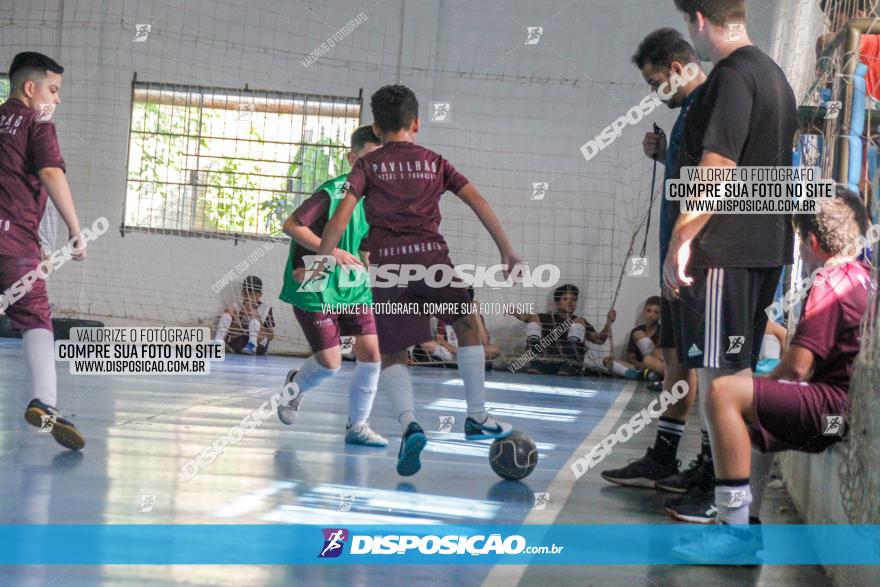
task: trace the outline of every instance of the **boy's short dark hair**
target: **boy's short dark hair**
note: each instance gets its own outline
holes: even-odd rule
[[[839,184],[836,189],[836,197],[821,204],[817,214],[796,214],[792,216],[794,226],[802,240],[806,240],[809,233],[816,235],[820,248],[829,254],[836,255],[843,253],[856,254],[860,239],[869,229],[868,213],[858,194]]]
[[[554,290],[553,297],[554,302],[559,302],[562,296],[566,294],[573,294],[577,298],[579,295],[579,289],[575,285],[569,284],[565,284],[558,287]]]
[[[366,125],[360,127],[353,132],[350,139],[350,146],[352,151],[355,152],[360,151],[366,144],[370,143],[378,145],[381,145],[381,141],[374,133],[371,125]]]
[[[244,279],[242,285],[242,289],[249,292],[253,293],[257,293],[262,292],[263,287],[262,280],[258,276],[250,275]]]
[[[674,0],[676,6],[678,10],[686,14],[691,22],[695,21],[697,12],[702,13],[709,21],[718,26],[724,25],[730,22],[744,22],[746,18],[746,0]]]
[[[397,131],[411,124],[413,120],[418,119],[419,109],[418,100],[413,92],[405,86],[397,84],[384,86],[375,92],[371,98],[371,108],[375,124],[384,131],[392,132]]]
[[[641,42],[632,58],[632,62],[641,70],[644,66],[649,64],[656,67],[669,69],[674,61],[684,64],[691,63],[699,63],[699,58],[692,46],[677,30],[670,28],[662,28],[652,32]]]
[[[21,52],[14,57],[9,69],[9,77],[12,87],[20,89],[23,85],[32,75],[36,73],[44,77],[47,71],[59,74],[63,74],[64,68],[54,60],[47,56],[37,52]]]
[[[658,306],[658,308],[661,304],[661,298],[658,296],[651,296],[646,300],[644,305],[645,307],[650,306]]]

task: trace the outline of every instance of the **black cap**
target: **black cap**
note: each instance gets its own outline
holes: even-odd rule
[[[248,275],[244,280],[242,285],[242,289],[252,292],[262,292],[262,282],[260,278],[253,275]]]

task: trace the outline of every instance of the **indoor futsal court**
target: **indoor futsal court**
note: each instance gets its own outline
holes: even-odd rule
[[[146,0],[0,0],[0,586],[331,585],[347,586],[716,585],[868,587],[880,579],[880,358],[877,275],[880,228],[880,0],[368,0]]]

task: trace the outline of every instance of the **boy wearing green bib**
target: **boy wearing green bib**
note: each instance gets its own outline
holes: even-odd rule
[[[354,352],[357,362],[349,388],[349,417],[345,439],[348,444],[384,447],[388,441],[371,429],[367,422],[376,392],[381,368],[376,328],[370,305],[372,301],[369,280],[365,277],[354,284],[349,270],[343,275],[343,266],[365,268],[362,242],[370,231],[361,204],[355,211],[333,255],[337,265],[319,284],[302,286],[307,263],[320,244],[320,235],[345,193],[346,174],[330,180],[318,187],[314,194],[294,211],[284,224],[284,230],[292,239],[283,278],[284,282],[280,300],[290,303],[313,353],[299,369],[288,372],[286,383],[294,382],[298,388],[292,400],[278,408],[279,419],[286,425],[293,424],[305,394],[339,371],[341,364],[340,336],[355,336]],[[352,167],[359,158],[380,147],[380,140],[374,135],[371,126],[362,126],[352,134],[348,160]]]

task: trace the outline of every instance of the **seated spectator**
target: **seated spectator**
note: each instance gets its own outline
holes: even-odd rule
[[[617,316],[614,308],[608,311],[606,323],[601,331],[596,331],[594,327],[585,320],[575,314],[578,302],[579,290],[575,285],[567,284],[555,288],[553,295],[553,307],[551,312],[537,314],[511,314],[516,318],[526,323],[526,350],[535,354],[535,358],[528,364],[527,372],[534,374],[556,374],[564,376],[582,374],[586,341],[601,345],[607,340],[611,326]]]
[[[246,277],[242,284],[241,297],[241,302],[236,302],[228,306],[220,317],[215,337],[215,342],[226,345],[227,351],[249,355],[263,355],[267,353],[269,342],[274,336],[275,323],[271,307],[262,301],[262,282],[259,277],[251,275]]]
[[[800,238],[800,254],[808,273],[822,266],[826,274],[816,279],[809,291],[800,320],[789,346],[774,371],[763,377],[735,375],[716,379],[707,391],[706,411],[716,474],[715,500],[718,522],[729,526],[724,533],[676,547],[672,555],[683,561],[726,560],[730,557],[754,554],[760,546],[759,538],[742,526],[759,522],[760,504],[769,475],[773,452],[792,450],[815,453],[823,451],[841,439],[846,431],[844,417],[849,407],[848,394],[854,361],[860,349],[862,319],[868,304],[869,291],[874,288],[869,267],[858,260],[853,245],[868,228],[867,212],[857,195],[839,187],[837,197],[823,204],[817,214],[795,214],[793,219]],[[764,454],[752,453],[752,445]],[[835,423],[837,435],[829,433]]]
[[[605,365],[616,375],[633,380],[640,380],[659,381],[663,379],[665,371],[664,361],[659,349],[655,347],[659,344],[660,324],[660,309],[661,301],[658,296],[651,296],[645,302],[640,324],[631,330],[627,344],[627,361],[614,360],[613,354],[606,358]]]

